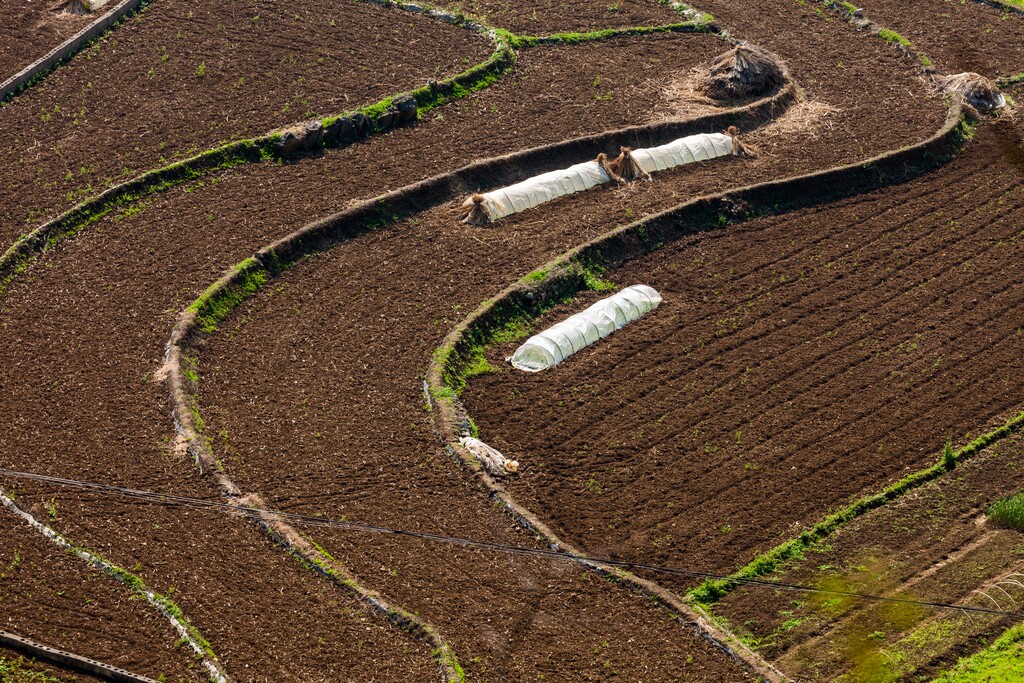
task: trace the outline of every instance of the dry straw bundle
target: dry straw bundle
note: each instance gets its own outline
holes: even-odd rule
[[[714,100],[732,100],[764,95],[785,83],[785,69],[772,54],[758,47],[747,44],[741,44],[718,57],[712,65],[708,73],[697,86],[697,91]]]
[[[1006,102],[1005,97],[999,91],[994,82],[979,74],[970,72],[936,78],[936,84],[941,92],[958,94],[969,105],[982,113],[988,113],[1005,106]]]

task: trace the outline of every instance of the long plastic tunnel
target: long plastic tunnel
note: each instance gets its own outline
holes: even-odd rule
[[[601,339],[657,307],[663,299],[657,291],[647,285],[633,285],[622,290],[610,297],[601,300],[584,310],[532,337],[519,347],[510,359],[513,366],[524,371],[537,372],[552,367],[571,355]]]

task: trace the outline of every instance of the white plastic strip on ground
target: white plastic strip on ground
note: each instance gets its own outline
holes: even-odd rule
[[[512,214],[532,208],[565,195],[586,190],[611,181],[611,177],[606,172],[597,162],[591,161],[535,176],[519,183],[483,194],[484,198],[483,203],[491,220],[496,220]],[[470,198],[465,205],[469,206],[472,202]]]
[[[483,205],[491,221],[532,208],[562,196],[589,189],[613,180],[597,161],[590,161],[538,175],[510,186],[483,193]],[[632,155],[646,174],[682,165],[733,154],[734,147],[732,138],[724,133],[690,135],[657,147],[633,150]],[[471,197],[464,202],[463,207],[471,207],[475,200]]]
[[[567,357],[619,329],[657,307],[662,299],[657,291],[647,285],[633,285],[601,301],[538,334],[531,337],[521,345],[509,360],[514,367],[529,372],[538,372],[558,364]]]
[[[171,612],[160,596],[146,588],[140,583],[135,586],[129,585],[124,581],[128,573],[104,559],[72,544],[69,540],[53,529],[39,522],[34,516],[22,509],[0,489],[0,503],[17,515],[56,544],[82,559],[141,594],[151,605],[159,610],[168,620],[184,642],[188,643],[206,670],[211,683],[232,683],[230,679],[217,662],[212,659],[187,625],[178,616]]]
[[[725,134],[700,134],[675,140],[664,145],[645,149],[637,149],[632,151],[633,158],[645,173],[665,170],[680,165],[708,160],[733,153],[733,139]]]

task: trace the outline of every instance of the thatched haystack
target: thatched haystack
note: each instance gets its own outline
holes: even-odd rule
[[[756,46],[745,44],[741,44],[716,58],[708,73],[697,86],[697,90],[708,97],[717,100],[726,100],[739,99],[765,95],[785,83],[785,70],[781,63],[770,53]]]
[[[965,102],[982,113],[989,113],[1006,105],[1006,100],[994,82],[979,74],[970,72],[936,78],[936,84],[941,91],[947,93],[953,93],[962,97]]]

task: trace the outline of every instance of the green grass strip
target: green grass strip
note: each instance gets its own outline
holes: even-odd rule
[[[1024,624],[1019,624],[1005,631],[993,644],[970,656],[962,659],[953,667],[939,676],[934,683],[1019,683],[1024,677]]]
[[[714,32],[714,26],[710,22],[696,21],[683,22],[653,26],[628,27],[611,29],[604,29],[583,33],[567,32],[541,36],[525,36],[511,35],[511,45],[515,48],[528,48],[540,45],[570,45],[588,42],[603,41],[626,36],[638,36],[661,33],[701,33]]]
[[[805,551],[857,518],[898,498],[926,483],[930,482],[955,469],[957,465],[971,458],[993,443],[1002,439],[1017,431],[1024,423],[1024,410],[998,428],[979,437],[970,443],[955,451],[947,445],[940,459],[936,464],[912,474],[885,488],[881,492],[863,497],[829,515],[799,536],[791,539],[760,555],[747,565],[732,575],[735,579],[758,578],[773,573],[789,560],[801,557]],[[740,584],[727,580],[709,580],[688,592],[688,598],[708,608]]]

